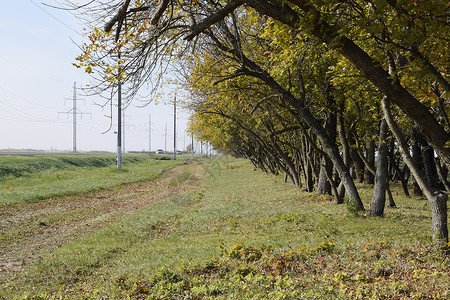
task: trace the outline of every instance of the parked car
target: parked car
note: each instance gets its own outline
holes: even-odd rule
[[[157,149],[156,154],[162,154],[165,152],[161,149]]]
[[[178,150],[176,152],[177,155],[181,155],[182,153],[182,151]]]

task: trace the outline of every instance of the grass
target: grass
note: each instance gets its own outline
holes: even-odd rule
[[[57,170],[66,169],[72,167],[103,167],[110,166],[115,164],[115,155],[75,155],[67,154],[65,155],[36,155],[0,156],[0,178],[7,178],[22,177],[46,170]],[[134,155],[130,156],[124,156],[124,163],[131,163],[143,161],[150,158],[148,156],[140,155]]]
[[[115,155],[54,155],[42,156],[0,156],[0,205],[10,205],[28,201],[36,201],[50,198],[70,195],[82,192],[87,192],[111,188],[120,184],[149,180],[155,178],[165,169],[176,164],[183,163],[182,160],[174,161],[165,161],[155,160],[145,155],[124,155],[123,162],[123,168],[119,171],[115,166]]]
[[[450,283],[449,260],[430,247],[430,212],[426,201],[406,198],[394,189],[398,210],[388,209],[384,218],[371,218],[363,213],[356,215],[343,205],[336,205],[325,197],[303,192],[283,183],[283,179],[256,171],[244,160],[216,160],[202,164],[208,181],[196,190],[178,194],[165,201],[143,209],[109,226],[83,237],[48,254],[28,269],[27,273],[3,286],[3,297],[15,296],[19,299],[49,299],[53,297],[64,299],[184,299],[378,299],[382,298],[409,299],[449,299],[448,287]],[[365,206],[369,207],[371,190],[360,187]],[[168,186],[187,180],[187,173],[180,173]]]

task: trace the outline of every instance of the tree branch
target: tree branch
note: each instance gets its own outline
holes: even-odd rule
[[[166,9],[170,2],[170,0],[162,0],[159,5],[157,10],[153,16],[150,21],[151,25],[156,25],[162,15]]]
[[[111,31],[113,26],[119,21],[124,19],[130,2],[130,0],[125,0],[122,6],[115,16],[108,22],[106,23],[104,28],[105,32],[109,32]],[[118,31],[120,32],[120,27],[119,25]]]
[[[184,39],[188,41],[192,40],[196,36],[214,24],[220,21],[233,11],[244,3],[244,0],[232,0],[225,5],[222,9],[220,9],[215,13],[211,15],[206,18],[201,22],[195,25],[190,28],[191,33],[187,35]]]

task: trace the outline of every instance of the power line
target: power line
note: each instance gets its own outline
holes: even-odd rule
[[[42,7],[36,3],[32,0],[28,0],[32,3],[47,14],[65,26],[77,34],[80,35],[80,33],[75,30],[75,29],[68,25],[58,18]]]
[[[1,86],[0,85],[0,89],[9,94],[19,99],[29,103],[35,105],[40,108],[46,109],[51,108],[58,108],[56,107],[49,106],[43,105],[41,104],[30,100],[18,95],[15,93]],[[14,104],[16,106],[25,107],[27,106],[23,106],[15,104]]]
[[[1,113],[5,113],[9,114],[9,117],[21,118],[17,120],[41,122],[55,122],[55,121],[42,118],[19,109],[8,103],[2,103],[2,109]],[[18,112],[18,113],[11,111],[7,110],[4,106],[8,107],[13,110]]]
[[[2,122],[3,121],[10,121],[19,122],[24,123],[22,122],[31,123],[64,123],[60,121],[41,120],[31,119],[25,119],[22,117],[15,115],[7,115],[1,114],[5,112],[1,112],[0,114]]]

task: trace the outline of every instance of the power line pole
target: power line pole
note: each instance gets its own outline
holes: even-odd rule
[[[84,99],[77,99],[76,86],[76,82],[74,82],[73,89],[73,95],[71,99],[67,98],[64,100],[68,100],[73,102],[73,106],[72,109],[66,112],[58,112],[58,116],[63,113],[63,114],[67,114],[69,116],[70,113],[72,113],[73,125],[73,152],[77,152],[77,147],[76,143],[77,139],[77,115],[81,115],[86,114],[92,115],[89,113],[84,113],[77,109],[77,101],[84,101]]]
[[[76,152],[76,118],[77,110],[76,101],[77,103],[76,94],[76,82],[74,82],[73,95],[73,101],[72,99],[73,105],[73,110],[72,108],[73,113],[72,118],[73,116],[73,152]]]
[[[121,86],[121,80],[120,76],[122,71],[120,63],[120,51],[118,54],[119,65],[118,72],[118,125],[117,146],[117,165],[118,169],[121,169],[122,161],[122,130],[121,126],[122,120],[122,114],[121,109],[122,111]]]
[[[125,122],[126,124],[125,115],[125,109],[122,109],[122,153],[123,153],[127,152],[125,150]]]
[[[151,114],[149,114],[149,122],[144,124],[147,125],[148,125],[148,129],[142,130],[144,131],[148,131],[148,152],[151,153],[152,141],[152,132],[158,132],[158,130],[156,130],[152,129]]]
[[[166,154],[167,150],[167,121],[165,124],[165,144],[164,151]]]
[[[174,103],[174,149],[173,158],[175,161],[176,157],[176,137],[177,139],[176,130],[176,96],[175,94]]]
[[[126,130],[124,129],[131,127],[136,126],[131,124],[126,124],[126,119],[127,117],[131,119],[131,116],[125,114],[125,108],[122,108],[122,153],[126,153],[125,146],[126,145],[125,140],[125,134]]]
[[[149,153],[151,153],[151,114],[149,114],[149,130],[148,128],[149,132]]]

